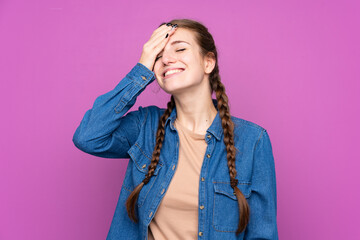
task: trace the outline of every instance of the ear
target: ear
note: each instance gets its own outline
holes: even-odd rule
[[[205,72],[208,74],[210,74],[214,68],[215,67],[215,63],[216,63],[215,57],[213,52],[209,52],[204,58],[204,64]]]

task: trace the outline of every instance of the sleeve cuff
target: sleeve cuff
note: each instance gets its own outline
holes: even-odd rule
[[[155,76],[154,72],[150,71],[146,66],[140,63],[137,63],[131,70],[128,74],[129,79],[130,78],[136,83],[142,87],[150,83],[154,80],[155,80]]]

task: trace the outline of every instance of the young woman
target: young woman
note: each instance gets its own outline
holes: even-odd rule
[[[172,239],[278,239],[277,222],[276,218],[277,210],[276,181],[274,160],[269,136],[266,130],[257,124],[231,115],[225,88],[220,79],[217,52],[213,38],[206,27],[199,22],[188,19],[175,19],[157,28],[145,44],[139,61],[112,91],[97,97],[92,108],[86,112],[73,137],[74,145],[85,152],[96,156],[108,158],[130,158],[124,180],[107,239]],[[135,111],[127,112],[134,104],[137,97],[155,78],[162,89],[172,96],[165,109],[154,106],[140,107]],[[217,99],[211,99],[214,91]]]

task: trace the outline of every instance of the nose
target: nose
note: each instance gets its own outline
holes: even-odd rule
[[[161,57],[163,63],[167,65],[171,63],[176,62],[176,59],[174,54],[169,51],[164,51],[162,55],[162,59]]]

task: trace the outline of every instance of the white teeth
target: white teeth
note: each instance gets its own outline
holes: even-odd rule
[[[165,73],[165,76],[175,73],[184,71],[181,69],[176,69],[174,70],[170,70]]]

